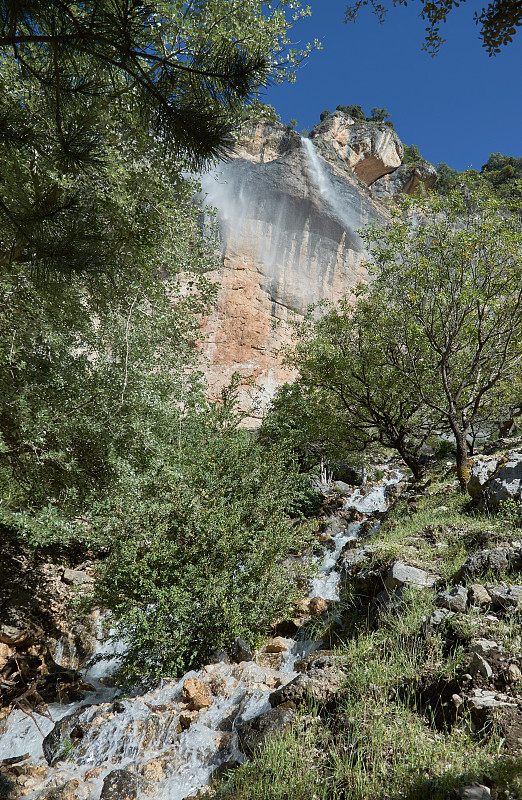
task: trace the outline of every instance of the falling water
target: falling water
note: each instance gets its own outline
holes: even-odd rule
[[[24,796],[35,800],[52,787],[59,787],[69,780],[80,781],[79,797],[98,800],[105,777],[115,769],[129,769],[139,785],[138,797],[149,800],[182,800],[195,794],[199,788],[207,783],[216,768],[231,761],[242,762],[245,758],[238,747],[237,730],[244,722],[270,709],[269,695],[273,688],[283,685],[295,677],[295,662],[323,644],[298,636],[295,641],[288,640],[288,648],[279,667],[269,667],[253,662],[210,664],[197,672],[191,671],[178,681],[165,681],[158,689],[133,697],[116,699],[116,690],[108,688],[105,678],[117,665],[119,653],[111,654],[106,643],[100,640],[97,658],[84,670],[84,676],[94,689],[81,703],[49,705],[45,717],[34,713],[28,715],[17,709],[11,712],[0,740],[0,760],[28,754],[40,777],[36,786],[28,783],[29,793]],[[337,564],[346,543],[359,536],[363,522],[340,525],[318,567],[318,575],[312,583],[310,597],[338,600],[340,575]],[[82,730],[81,738],[73,740],[66,758],[51,769],[47,767],[42,756],[42,740],[53,728],[55,722],[75,713],[74,723]],[[345,501],[345,505],[369,516],[386,508],[386,487],[402,479],[400,472],[383,468],[387,476],[378,484],[355,490]],[[191,678],[201,681],[213,695],[211,705],[201,710],[188,724],[182,720],[187,708],[182,697],[184,681]]]

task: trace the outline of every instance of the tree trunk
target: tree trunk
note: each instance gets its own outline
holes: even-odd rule
[[[396,439],[393,445],[397,450],[405,463],[412,471],[416,481],[420,481],[424,474],[424,469],[419,460],[408,448],[405,442],[401,439]]]
[[[466,433],[454,430],[456,442],[457,455],[456,458],[456,469],[460,487],[464,493],[466,490],[470,475],[468,465],[468,457],[467,438]]]

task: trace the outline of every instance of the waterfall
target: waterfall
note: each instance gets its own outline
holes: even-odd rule
[[[331,176],[326,162],[319,156],[313,143],[309,138],[301,137],[301,143],[307,161],[308,169],[313,181],[316,186],[323,201],[331,210],[344,227],[354,233],[360,225],[360,220],[348,203],[337,189]]]
[[[137,782],[139,800],[182,800],[193,795],[209,781],[214,770],[231,762],[243,762],[245,757],[238,748],[237,730],[244,722],[270,710],[269,696],[274,687],[279,687],[296,677],[295,662],[323,644],[298,635],[295,640],[283,639],[287,647],[279,666],[268,666],[261,660],[233,664],[223,662],[204,666],[201,670],[189,672],[178,681],[166,680],[155,690],[135,696],[119,697],[104,679],[117,664],[124,648],[111,649],[100,639],[96,656],[83,673],[92,690],[81,702],[49,705],[44,716],[35,711],[27,714],[16,708],[0,727],[0,759],[29,757],[31,761],[26,797],[36,800],[52,787],[59,787],[72,780],[79,783],[79,796],[98,800],[105,777],[115,770],[127,769]],[[334,601],[339,599],[339,560],[346,544],[360,535],[363,521],[345,525],[342,521],[333,534],[323,556],[316,559],[317,576],[311,583],[309,596]],[[398,470],[381,465],[386,477],[377,484],[354,490],[345,500],[344,508],[353,508],[368,516],[387,508],[386,487],[401,480],[403,476]],[[55,722],[69,716],[72,721],[65,730],[66,752],[54,767],[49,767],[43,759],[42,738],[51,732]],[[212,702],[198,713],[188,711],[183,699],[184,684],[188,681],[206,687]]]

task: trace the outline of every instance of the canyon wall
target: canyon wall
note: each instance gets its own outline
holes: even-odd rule
[[[216,278],[220,285],[217,308],[201,329],[202,343],[211,398],[217,398],[236,370],[245,380],[240,393],[244,408],[255,393],[260,406],[254,417],[260,414],[278,385],[293,376],[283,365],[278,351],[290,340],[290,320],[303,314],[309,305],[324,299],[334,300],[366,276],[364,244],[357,232],[370,223],[387,220],[387,205],[367,185],[401,166],[403,147],[393,129],[383,123],[355,123],[349,116],[336,112],[315,129],[310,139],[304,139],[296,132],[279,123],[259,121],[246,124],[233,157],[213,172],[202,176],[203,204],[216,209],[222,252],[222,268]],[[255,381],[257,391],[247,385],[249,380]]]

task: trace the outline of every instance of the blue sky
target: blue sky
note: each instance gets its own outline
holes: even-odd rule
[[[517,157],[522,156],[522,106],[521,102],[522,30],[499,55],[490,58],[478,39],[478,29],[473,20],[473,11],[482,6],[468,1],[451,13],[442,31],[446,41],[435,58],[421,50],[425,24],[420,18],[418,3],[392,9],[381,26],[369,9],[363,9],[355,23],[344,24],[344,1],[309,0],[313,16],[299,23],[291,32],[292,41],[301,44],[318,37],[324,49],[313,53],[306,64],[298,71],[296,83],[269,87],[262,100],[273,105],[283,121],[297,120],[297,130],[310,129],[324,109],[334,110],[338,104],[360,104],[369,116],[372,106],[387,107],[402,142],[418,145],[423,156],[434,164],[443,161],[460,170],[472,167],[478,170],[493,151]]]

